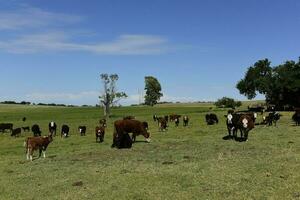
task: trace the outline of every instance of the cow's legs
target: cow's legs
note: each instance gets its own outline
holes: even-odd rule
[[[26,154],[27,160],[31,159],[30,158],[29,155],[30,149],[28,147]]]
[[[46,151],[43,151],[43,158],[46,158]]]

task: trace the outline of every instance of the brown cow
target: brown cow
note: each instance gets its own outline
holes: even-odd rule
[[[119,147],[122,142],[121,139],[125,137],[123,136],[129,133],[132,133],[132,142],[135,142],[136,138],[136,136],[141,135],[143,135],[146,139],[147,142],[150,142],[150,134],[148,131],[148,124],[147,122],[143,122],[136,120],[116,120],[114,124],[114,128],[115,128],[113,136],[113,142],[112,147],[118,146],[116,147],[120,148]]]
[[[182,115],[172,114],[169,116],[169,119],[171,122],[176,120],[174,119],[179,119],[181,116]]]
[[[248,135],[249,131],[253,129],[254,127],[254,122],[252,116],[250,116],[246,114],[244,115],[242,114],[239,118],[238,122],[237,123],[237,127],[240,131],[241,135],[241,140],[243,141],[247,141],[248,139]]]
[[[95,130],[96,139],[96,143],[97,143],[99,139],[99,143],[102,143],[104,141],[105,131],[105,127],[103,126],[97,126]]]
[[[164,117],[159,117],[157,121],[158,121],[159,132],[160,131],[166,131],[168,126],[167,121]]]
[[[33,158],[33,153],[35,150],[39,150],[39,157],[40,157],[42,152],[43,152],[43,156],[45,159],[46,155],[46,150],[48,146],[53,140],[51,133],[49,136],[40,137],[42,136],[36,137],[29,137],[25,140],[24,145],[26,148],[27,160],[29,160],[29,158],[32,162]]]

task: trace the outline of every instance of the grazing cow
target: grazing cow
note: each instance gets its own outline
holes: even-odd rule
[[[15,130],[14,128],[11,134],[11,136],[12,136],[16,137],[21,135],[21,128],[16,128]]]
[[[148,131],[148,124],[147,122],[143,122],[136,120],[116,120],[114,124],[114,128],[115,128],[113,136],[113,142],[112,147],[115,147],[120,148],[122,141],[124,138],[128,138],[123,135],[129,134],[127,133],[132,133],[132,142],[135,142],[136,138],[136,136],[141,135],[143,135],[146,139],[147,142],[150,142],[150,134]]]
[[[28,126],[26,127],[22,127],[23,131],[25,132],[29,132],[30,131],[30,127]]]
[[[166,119],[162,117],[159,117],[157,121],[158,121],[159,131],[166,131],[168,126],[168,124],[166,123],[168,123]]]
[[[13,129],[13,124],[11,123],[1,123],[0,126],[0,132],[4,132],[3,133],[7,130],[9,130],[11,133]]]
[[[36,137],[41,136],[41,132],[42,133],[40,129],[39,125],[35,124],[36,125],[33,125],[31,129],[33,133],[33,136]]]
[[[273,122],[275,126],[277,125],[277,121],[279,120],[282,115],[280,113],[276,112],[272,112],[267,116],[266,116],[265,120],[268,125],[271,126],[273,125]]]
[[[81,136],[85,136],[86,134],[86,126],[80,126],[79,125],[78,130]]]
[[[180,122],[180,118],[175,118],[174,122],[175,120],[175,126],[178,127]]]
[[[300,124],[300,110],[297,111],[296,110],[292,117],[293,121],[296,123],[296,126],[299,126]]]
[[[209,113],[211,114],[206,114],[205,118],[206,120],[207,125],[212,125],[216,123],[217,125],[219,121],[217,115],[213,113]]]
[[[175,119],[179,119],[181,116],[182,115],[173,114],[172,113],[169,117],[170,122],[175,121]]]
[[[188,126],[189,122],[189,117],[185,115],[183,118],[183,125],[184,127]]]
[[[124,119],[122,120],[132,120],[136,118],[133,116],[127,116],[122,118]]]
[[[99,143],[102,143],[104,141],[105,131],[105,127],[103,126],[97,126],[95,129],[96,140],[96,144],[99,140]]]
[[[67,125],[62,125],[61,133],[61,137],[63,137],[67,138],[69,135],[69,126]]]
[[[107,125],[106,119],[100,119],[99,121],[99,125],[104,127],[108,126]]]
[[[48,125],[49,131],[52,135],[52,136],[56,136],[57,126],[55,122],[51,121]]]
[[[45,137],[46,136],[42,137],[41,136],[37,137],[30,137],[25,140],[24,145],[26,148],[27,160],[29,160],[29,158],[32,162],[33,158],[33,153],[35,150],[39,150],[39,157],[40,157],[42,152],[43,152],[43,156],[45,159],[46,155],[46,150],[48,146],[53,140],[51,133],[49,136]]]

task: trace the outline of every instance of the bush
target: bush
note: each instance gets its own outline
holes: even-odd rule
[[[217,100],[217,102],[215,102],[215,105],[218,107],[227,108],[231,108],[240,107],[242,105],[241,101],[235,101],[234,99],[226,97],[224,97],[222,98]]]

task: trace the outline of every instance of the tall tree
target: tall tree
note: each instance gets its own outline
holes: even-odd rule
[[[238,82],[236,86],[240,93],[248,97],[248,99],[253,99],[256,95],[258,93],[264,94],[266,98],[266,102],[270,104],[275,104],[277,107],[282,108],[286,105],[300,107],[300,58],[297,64],[295,61],[287,61],[283,64],[278,66],[272,67],[270,66],[271,62],[267,59],[264,60],[260,60],[255,63],[254,66],[249,67],[246,73],[244,78]]]
[[[103,106],[104,110],[104,115],[107,119],[109,117],[111,109],[110,108],[114,105],[120,100],[127,97],[126,93],[122,92],[117,92],[116,83],[119,78],[117,74],[110,74],[112,75],[105,74],[101,74],[100,77],[103,83],[103,86],[104,90],[101,96],[99,96],[100,101]]]
[[[145,104],[147,105],[154,106],[160,99],[163,95],[161,92],[161,86],[158,80],[154,77],[150,76],[146,76],[145,79],[145,88],[146,92],[145,99]]]

